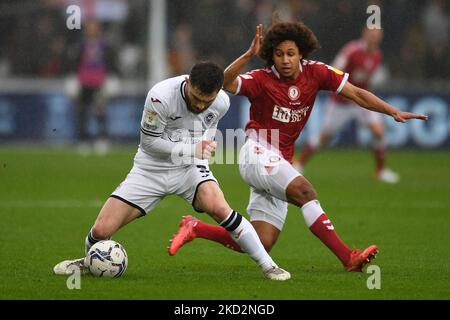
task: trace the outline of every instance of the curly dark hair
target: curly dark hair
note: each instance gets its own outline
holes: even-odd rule
[[[279,22],[272,25],[265,34],[259,54],[262,59],[266,61],[267,65],[274,65],[273,56],[274,50],[282,41],[290,40],[295,42],[303,58],[307,58],[313,51],[320,48],[320,44],[317,38],[311,29],[301,22]]]
[[[223,69],[216,64],[212,62],[207,61],[203,61],[195,64],[192,68],[190,72],[189,80],[192,85],[199,89],[202,93],[206,94],[210,94],[217,91],[221,89],[224,79]]]

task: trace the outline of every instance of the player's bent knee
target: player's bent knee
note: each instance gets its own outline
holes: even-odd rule
[[[99,223],[97,223],[93,226],[92,231],[92,236],[96,239],[103,240],[108,239],[112,236],[112,232],[106,226],[106,225]]]
[[[227,218],[231,211],[230,207],[224,198],[222,191],[220,190],[215,182],[211,182],[214,184],[203,183],[199,188],[194,204],[195,208],[206,212],[214,217],[216,221],[222,221]]]
[[[231,208],[230,207],[226,205],[222,205],[212,206],[208,205],[208,208],[204,210],[209,214],[212,215],[215,220],[219,222],[221,222],[225,220],[231,212]]]
[[[291,203],[300,207],[309,201],[317,199],[317,193],[314,188],[309,181],[304,178],[305,177],[300,176],[295,179],[287,186],[286,192],[287,200]]]
[[[231,212],[231,208],[223,198],[219,196],[212,196],[210,197],[205,197],[198,199],[195,203],[195,209],[199,210],[204,211],[213,217],[216,221],[220,222],[226,219]]]

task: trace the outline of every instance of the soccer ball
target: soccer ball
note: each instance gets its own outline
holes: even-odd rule
[[[104,240],[96,243],[91,247],[86,256],[84,262],[85,266],[89,268],[90,273],[98,277],[120,277],[126,270],[128,263],[128,259],[127,254],[122,245],[112,240]]]

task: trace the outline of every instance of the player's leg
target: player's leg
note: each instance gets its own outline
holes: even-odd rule
[[[344,266],[347,271],[361,271],[365,264],[369,262],[373,258],[378,251],[376,246],[372,245],[363,251],[357,250],[351,250],[339,237],[332,223],[319,203],[316,191],[310,182],[302,176],[299,176],[290,182],[286,189],[286,197],[289,202],[301,208],[306,224],[312,233],[324,243],[338,258]]]
[[[206,166],[193,166],[184,174],[189,176],[187,180],[183,179],[183,181],[192,181],[191,186],[180,186],[176,193],[191,203],[196,211],[208,213],[211,217],[219,223],[222,229],[208,230],[211,232],[217,231],[218,235],[230,243],[230,236],[239,246],[246,253],[260,266],[266,277],[276,280],[285,280],[291,277],[289,273],[279,268],[265,250],[254,228],[247,219],[232,209],[225,200],[223,193],[212,174]],[[169,248],[169,253],[174,253],[182,245],[187,242],[186,238],[192,239],[189,234],[193,228],[184,228],[182,227],[174,237]],[[193,221],[191,225],[196,225],[200,222]],[[227,230],[228,236],[223,236],[225,235],[223,230]]]
[[[319,238],[342,262],[347,269],[350,266],[354,267],[354,260],[352,252],[339,238],[333,226],[321,207],[317,199],[317,194],[313,186],[301,175],[285,160],[280,158],[278,164],[272,161],[271,164],[278,166],[266,174],[262,174],[269,163],[263,159],[268,158],[273,159],[273,154],[260,146],[259,151],[260,160],[254,165],[241,165],[241,174],[244,180],[249,184],[253,186],[248,211],[252,218],[252,222],[258,218],[259,212],[261,212],[262,220],[269,222],[280,230],[284,223],[287,210],[287,201],[301,207],[305,221],[311,232]],[[278,201],[285,203],[285,207],[267,211],[266,208],[270,208],[270,198],[264,195],[265,193]],[[277,241],[274,236],[273,240]],[[276,204],[275,200],[272,201]]]
[[[250,217],[251,222],[258,234],[265,248],[269,252],[275,244],[284,225],[287,215],[288,203],[275,197],[263,190],[259,190],[252,187],[250,189],[250,196],[249,203],[247,207],[247,211]]]
[[[398,174],[394,172],[390,169],[385,166],[386,160],[386,148],[384,126],[383,122],[382,115],[365,109],[361,109],[360,123],[366,124],[369,130],[371,131],[373,139],[373,153],[375,161],[375,173],[374,175],[376,179],[382,182],[391,183],[396,183],[400,180]]]
[[[291,182],[289,184],[286,189],[286,197],[289,202],[301,208],[307,226],[313,234],[321,240],[339,259],[344,265],[348,262],[351,251],[339,238],[331,222],[322,209],[318,200],[317,199],[317,194],[314,188],[308,180],[302,176],[298,176]]]
[[[179,227],[185,230],[186,238],[183,242],[176,246],[171,243],[169,247],[169,255],[175,255],[177,251],[181,248],[181,246],[197,238],[201,238],[216,242],[232,250],[242,253],[244,252],[237,242],[236,243],[226,229],[220,226],[209,224],[202,221],[190,215],[184,216]],[[251,221],[251,223],[258,235],[258,236],[266,251],[269,252],[277,241],[280,231],[275,227],[269,223],[264,221]]]
[[[168,249],[169,254],[173,256],[185,244],[197,238],[201,238],[219,243],[226,247],[239,252],[243,252],[239,244],[235,242],[228,231],[224,228],[220,226],[206,223],[190,215],[185,215],[179,223],[179,229],[170,242]],[[188,170],[184,170],[184,175],[175,177],[180,181],[190,181],[194,183],[194,187],[191,185],[185,184],[180,187],[177,193],[189,202],[195,207],[194,201],[197,197],[197,186],[201,186],[201,183],[205,183],[209,181],[216,181],[212,174],[207,166],[193,166]],[[199,175],[199,170],[201,170],[203,174]]]
[[[375,170],[376,174],[384,169],[385,165],[385,155],[386,151],[384,137],[384,125],[380,122],[374,122],[367,125],[372,134],[373,140],[373,152],[375,160]]]
[[[297,161],[295,161],[293,165],[296,170],[302,173],[302,169],[310,160],[320,147],[328,145],[330,142],[332,137],[349,123],[354,116],[351,110],[344,105],[337,104],[333,101],[329,101],[326,106],[325,114],[325,118],[320,130],[318,137],[313,137],[309,139],[304,148]]]
[[[155,207],[160,200],[162,195],[159,190],[161,190],[160,184],[166,183],[161,173],[155,172],[148,172],[135,165],[125,179],[107,200],[101,210],[93,226],[88,233],[85,239],[85,251],[87,252],[92,245],[101,240],[109,239],[118,229],[139,217],[144,215]],[[74,266],[80,269],[83,273],[87,272],[84,267],[83,261],[85,257],[73,260],[66,260],[58,264],[54,268],[54,273],[64,275],[74,271],[70,269]]]
[[[107,139],[106,112],[106,94],[103,86],[95,89],[94,103],[94,107],[95,115],[98,127],[98,132],[95,138],[94,147],[95,152],[101,155],[106,154],[109,150],[109,143]]]
[[[249,204],[247,210],[251,218],[250,220],[262,243],[266,251],[270,252],[277,240],[285,220],[287,209],[287,203],[275,198],[263,191],[259,192],[251,188]],[[169,250],[169,254],[174,255],[182,245],[197,238],[202,238],[219,243],[228,248],[239,252],[243,252],[238,243],[236,243],[226,229],[220,226],[209,224],[190,216],[184,216],[180,224],[180,228],[184,234],[183,241],[179,243],[170,242]]]
[[[254,161],[255,165],[240,165],[242,178],[256,189],[263,190],[273,196],[283,201],[287,201],[301,208],[305,221],[311,232],[319,238],[342,262],[347,270],[350,266],[353,272],[362,266],[359,262],[361,255],[357,255],[350,250],[339,238],[333,226],[321,207],[317,199],[317,194],[313,186],[301,175],[284,159],[280,158],[278,162],[273,161],[275,155],[270,151],[260,147],[257,161]],[[276,166],[265,174],[264,174],[268,164]],[[364,255],[373,252],[369,250],[363,252]],[[355,260],[360,264],[355,267]],[[376,247],[371,249],[375,251]]]
[[[264,248],[252,224],[244,217],[237,212],[231,209],[224,197],[222,192],[219,187],[215,182],[209,181],[201,184],[198,188],[197,193],[194,203],[194,207],[197,210],[205,211],[225,228],[242,249],[246,253],[256,262],[266,276],[271,279],[278,280],[286,280],[290,278],[290,274],[278,267]]]
[[[156,206],[164,195],[165,173],[157,171],[155,172],[143,169],[135,164],[125,179],[115,190],[102,208],[92,228],[87,235],[85,243],[87,252],[92,245],[100,240],[110,239],[113,234],[123,226],[137,218],[144,216]]]
[[[81,87],[76,102],[76,109],[77,117],[76,115],[77,138],[78,145],[77,148],[79,153],[86,155],[90,153],[90,147],[88,143],[89,138],[88,127],[89,114],[90,106],[92,98],[92,89],[82,86]]]
[[[350,256],[351,250],[340,241],[327,217],[321,209],[317,200],[317,193],[311,184],[301,175],[284,159],[279,159],[276,170],[272,170],[269,174],[262,175],[257,172],[250,172],[247,168],[247,172],[241,172],[245,181],[260,190],[264,190],[273,196],[281,200],[289,202],[302,208],[303,214],[307,225],[313,233],[337,255],[340,260],[346,263]],[[310,204],[307,208],[311,207],[318,210],[304,210],[303,205]],[[328,228],[324,223],[329,222]],[[261,161],[264,167],[264,161]],[[318,204],[315,207],[314,203]],[[262,209],[257,207],[255,209]]]
[[[86,87],[82,86],[80,92],[80,96],[78,100],[78,129],[79,137],[82,141],[86,140],[88,135],[87,131],[87,127],[88,117],[92,94],[92,90]]]
[[[87,253],[92,245],[101,240],[109,240],[119,229],[137,218],[143,216],[143,212],[124,199],[116,198],[114,195],[107,199],[107,200],[103,206],[93,226],[86,237],[85,242],[85,251]]]
[[[94,225],[89,232],[85,240],[85,247],[86,253],[89,251],[90,247],[99,241],[109,239],[120,228],[138,217],[142,216],[142,212],[129,204],[118,199],[110,197],[105,203],[100,212]],[[60,275],[66,275],[72,273],[75,267],[83,273],[87,273],[88,271],[84,264],[84,257],[72,260],[66,260],[59,263],[54,267],[54,273]]]
[[[226,229],[219,225],[215,225],[203,222],[204,221],[198,219],[191,215],[185,215],[179,223],[179,229],[170,242],[168,249],[170,255],[175,255],[182,246],[191,241],[197,238],[201,238],[219,243],[228,248],[238,252],[243,252],[239,244],[235,242],[230,234]]]

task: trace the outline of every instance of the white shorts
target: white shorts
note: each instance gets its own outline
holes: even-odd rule
[[[241,149],[239,156],[239,163],[240,173],[245,182],[250,185],[250,198],[247,211],[251,218],[251,221],[264,221],[274,225],[277,229],[281,230],[284,224],[286,218],[288,205],[286,195],[286,191],[287,187],[292,180],[301,175],[292,165],[283,158],[278,150],[273,149],[269,149],[251,139],[247,139],[247,141]]]
[[[135,163],[133,167],[125,179],[116,189],[111,196],[120,200],[140,210],[143,215],[154,209],[161,199],[168,195],[177,195],[184,199],[193,206],[198,186],[204,182],[209,181],[217,181],[210,170],[208,165],[197,165],[195,164],[180,168],[165,170],[155,170],[143,169]],[[197,212],[198,210],[194,207]]]
[[[326,107],[324,124],[323,125],[323,131],[331,135],[333,135],[337,132],[341,131],[346,125],[353,120],[357,121],[359,125],[365,126],[377,123],[382,123],[383,120],[381,114],[358,106],[354,102],[342,104],[334,102],[336,101],[329,100]]]

